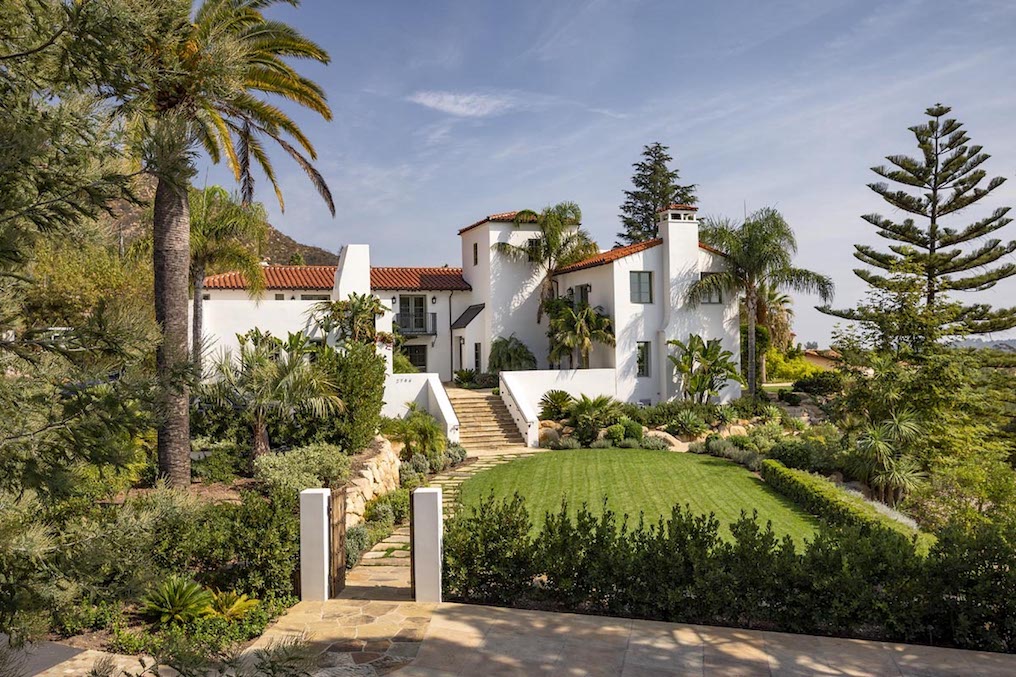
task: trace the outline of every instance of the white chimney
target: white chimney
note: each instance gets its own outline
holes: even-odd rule
[[[658,213],[659,234],[663,241],[663,268],[661,272],[665,300],[662,325],[659,330],[657,343],[660,353],[657,364],[668,365],[667,355],[669,349],[665,341],[673,339],[687,340],[689,334],[697,330],[694,313],[685,311],[688,290],[700,277],[699,256],[699,224],[696,217],[697,207],[685,204],[672,204]],[[676,380],[672,368],[659,369],[660,379],[659,397],[665,401],[676,394]]]

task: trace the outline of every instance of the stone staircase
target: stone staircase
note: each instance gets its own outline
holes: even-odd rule
[[[524,446],[525,441],[507,408],[499,396],[492,395],[489,391],[476,391],[452,387],[448,387],[446,391],[459,422],[460,428],[460,443],[469,451],[485,449],[497,449]]]

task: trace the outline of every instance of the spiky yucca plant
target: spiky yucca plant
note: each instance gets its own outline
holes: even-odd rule
[[[162,623],[185,623],[207,614],[213,597],[197,583],[189,579],[174,575],[148,592],[143,600],[145,615]]]

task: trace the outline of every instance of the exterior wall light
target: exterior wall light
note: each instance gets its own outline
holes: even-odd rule
[[[432,296],[431,301],[432,305],[437,303],[437,298],[436,296]]]

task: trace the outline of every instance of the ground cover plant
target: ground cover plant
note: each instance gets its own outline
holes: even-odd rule
[[[468,507],[478,505],[491,494],[500,498],[519,493],[527,501],[535,528],[542,524],[545,513],[559,511],[562,500],[567,500],[573,515],[584,502],[595,515],[603,512],[605,496],[607,508],[621,514],[627,513],[635,524],[641,512],[650,523],[669,513],[674,505],[688,505],[695,514],[715,513],[723,526],[722,535],[730,538],[728,527],[740,517],[742,511],[758,510],[763,517],[772,520],[778,536],[790,535],[797,544],[814,535],[820,523],[789,500],[771,489],[745,469],[727,461],[706,456],[634,449],[558,450],[502,465],[476,475],[463,483],[461,490],[463,504]]]

